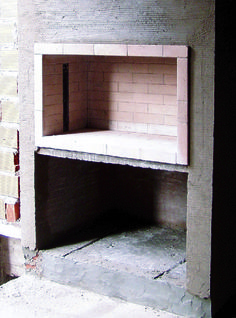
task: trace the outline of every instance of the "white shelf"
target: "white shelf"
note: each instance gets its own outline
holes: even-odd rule
[[[61,150],[82,152],[86,153],[132,159],[164,163],[177,164],[177,142],[175,137],[126,132],[120,132],[108,130],[90,130],[88,129],[59,135],[47,136],[42,137],[36,140],[36,146],[42,148],[60,149]]]

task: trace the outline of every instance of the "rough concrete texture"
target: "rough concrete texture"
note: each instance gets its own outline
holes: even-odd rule
[[[175,318],[182,317],[170,313],[153,309],[149,307],[135,304],[123,301],[116,298],[110,298],[106,296],[102,296],[84,289],[66,286],[30,275],[24,275],[5,284],[0,287],[0,316],[6,318],[12,318],[16,317],[23,318],[27,317],[62,318],[71,318],[75,317],[84,318],[114,318],[119,317],[126,318],[152,318],[156,317],[167,318]]]
[[[110,234],[111,226],[104,223],[103,233],[98,231],[99,237],[92,231],[86,231],[86,236],[80,233],[80,241],[76,243],[43,251],[40,255],[36,269],[39,274],[48,279],[65,284],[82,287],[104,295],[118,298],[135,303],[191,317],[210,317],[210,301],[202,300],[189,294],[185,290],[186,265],[185,260],[185,232],[155,227],[132,228],[124,229],[116,227]],[[98,230],[99,225],[97,222],[94,228]]]

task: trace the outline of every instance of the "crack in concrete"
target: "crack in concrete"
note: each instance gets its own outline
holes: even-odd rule
[[[87,247],[93,244],[101,239],[102,238],[99,238],[95,239],[85,244],[84,245],[70,251],[62,255],[63,259],[64,258],[73,253],[79,250],[83,250],[82,249]]]
[[[172,270],[176,268],[180,265],[185,263],[186,261],[185,257],[184,259],[181,260],[174,265],[168,269],[163,271],[153,278],[155,280],[161,277],[165,274],[167,274],[172,271]]]

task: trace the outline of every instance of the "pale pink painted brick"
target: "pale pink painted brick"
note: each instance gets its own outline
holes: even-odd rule
[[[172,64],[176,65],[177,63],[177,58],[173,57],[168,57],[170,58],[167,57],[165,58],[163,58],[165,64]]]
[[[44,64],[43,69],[43,74],[44,76],[58,74],[62,74],[62,64]]]
[[[168,125],[172,126],[176,126],[177,124],[177,116],[170,115],[166,115],[165,113],[164,118],[164,124],[170,126]]]
[[[161,105],[155,104],[149,104],[148,107],[148,112],[154,114],[160,114],[164,113],[164,105],[160,104]]]
[[[81,114],[85,114],[86,116],[87,112],[87,102],[86,100],[83,102],[70,102],[70,111],[73,112],[75,111]]]
[[[105,72],[104,75],[104,81],[108,81],[111,82],[109,81],[122,82],[132,82],[132,73],[113,73]]]
[[[43,93],[44,93],[44,96],[57,95],[63,94],[62,93],[62,89],[60,85],[56,85],[54,84],[52,85],[47,85],[47,86],[45,85]]]
[[[177,152],[177,163],[186,165],[187,163],[188,165],[188,127],[187,123],[179,123],[177,129],[178,127],[178,132],[177,147],[178,151]]]
[[[127,56],[127,45],[119,44],[112,44],[114,45],[106,44],[94,44],[94,54],[97,55],[114,55],[123,56]]]
[[[95,62],[90,62],[88,65],[88,71],[93,72],[118,72],[119,68],[119,64],[117,63],[110,63],[106,62],[94,61]]]
[[[147,124],[143,123],[125,122],[119,121],[117,124],[117,129],[120,131],[136,132],[139,133],[147,133],[148,131]]]
[[[54,74],[56,75],[50,75],[43,77],[43,87],[47,86],[48,84],[53,85],[57,85],[62,87],[62,75]]]
[[[181,123],[187,123],[188,119],[188,108],[187,101],[178,101],[178,121]]]
[[[166,136],[173,136],[173,138],[176,138],[177,136],[177,127],[175,126],[170,126],[154,124],[148,124],[148,133],[150,134],[154,134]]]
[[[164,74],[163,79],[164,77],[164,79],[163,83],[167,85],[175,85],[176,87],[177,83],[177,74],[172,75],[168,74]]]
[[[44,106],[55,105],[62,103],[62,95],[52,95],[48,96],[44,96]]]
[[[163,74],[143,74],[133,73],[133,82],[141,83],[145,83],[150,84],[150,83],[163,84]]]
[[[185,46],[180,46],[168,45],[164,45],[163,48],[163,56],[166,57],[187,57],[188,55],[188,48]]]
[[[177,116],[178,112],[178,106],[176,105],[164,105],[164,113],[167,115],[173,115]]]
[[[77,74],[80,73],[84,73],[88,71],[87,67],[87,63],[82,61],[83,62],[70,63],[69,66],[69,70],[70,74],[77,73]]]
[[[81,118],[76,115],[78,114],[71,112],[73,113],[70,113],[69,121],[69,125],[70,131],[75,130],[86,128],[87,124],[87,118],[83,118],[83,117]]]
[[[88,72],[87,77],[88,75],[88,81],[102,82],[103,80],[103,72]]]
[[[169,105],[175,105],[177,104],[177,100],[176,96],[166,95],[164,95],[164,104]]]
[[[118,82],[103,82],[93,81],[89,81],[88,84],[88,90],[90,91],[94,91],[113,92],[117,92],[118,90]]]
[[[110,121],[111,120],[121,121],[125,121],[132,122],[133,120],[133,113],[129,112],[117,112],[111,111],[109,114]]]
[[[148,85],[146,84],[131,83],[127,83],[119,82],[119,91],[122,92],[128,92],[143,93],[147,93],[148,89]]]
[[[160,73],[167,74],[176,74],[177,72],[177,70],[176,65],[159,64],[149,64],[148,67],[148,72],[152,74]]]
[[[159,46],[153,45],[128,45],[128,56],[154,56],[159,57],[163,56],[163,49],[162,45],[157,45]]]
[[[135,94],[135,98],[137,98],[136,100],[143,103],[146,103],[151,104],[149,103],[156,104],[163,104],[163,97],[162,95],[148,94],[144,95],[146,94]]]
[[[109,94],[105,93],[107,92],[97,91],[90,91],[88,95],[88,100],[91,101],[91,100],[96,101],[108,101],[109,99]],[[114,92],[113,94],[115,94]]]
[[[148,64],[144,63],[140,63],[138,60],[137,63],[120,63],[119,65],[119,69],[118,71],[122,73],[126,72],[131,73],[139,73],[143,74],[144,73],[148,73]]]
[[[188,95],[187,97],[188,89],[188,60],[185,58],[178,58],[177,67],[177,98],[178,100],[187,101]]]
[[[76,91],[78,92],[73,92],[73,94],[71,94],[70,98],[70,102],[73,102],[71,103],[78,101],[76,102],[83,101],[87,100],[87,92],[85,91]]]
[[[135,103],[119,102],[118,106],[118,110],[121,111],[136,112],[140,112],[144,113],[147,112],[147,104],[143,103]]]
[[[47,116],[50,116],[56,114],[62,114],[63,110],[63,106],[62,101],[61,103],[53,105],[50,105],[46,107],[44,107],[43,115],[46,119]]]
[[[63,44],[63,50],[64,54],[74,54],[89,55],[93,55],[94,53],[94,45],[92,44],[75,44],[65,43],[67,44]]]
[[[96,100],[90,99],[88,102],[88,109],[96,109],[113,110],[117,110],[117,101],[112,101]]]
[[[149,84],[148,87],[148,93],[154,94],[169,95],[177,95],[177,87],[173,85],[154,84],[153,84]]]
[[[134,122],[142,123],[153,124],[163,124],[164,122],[164,116],[160,114],[159,116],[153,114],[139,113],[134,113]]]
[[[97,110],[89,109],[88,112],[88,118],[95,119],[108,120],[109,118],[109,112],[107,111],[101,110]]]
[[[111,92],[110,95],[110,99],[113,100],[121,102],[128,102],[133,103],[137,102],[142,103],[155,103],[162,104],[163,102],[163,97],[160,95],[148,94],[144,94],[124,92],[114,93],[116,92]]]

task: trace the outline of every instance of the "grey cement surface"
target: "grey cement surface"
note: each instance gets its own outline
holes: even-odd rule
[[[185,285],[186,269],[185,252],[186,232],[152,226],[141,227],[134,228],[115,227],[111,233],[103,226],[104,232],[95,233],[88,239],[81,234],[79,242],[42,251],[40,264],[38,268],[42,276],[53,281],[74,286],[78,286],[100,294],[118,298],[126,301],[190,317],[210,317],[210,303],[193,296],[186,292]],[[99,228],[97,223],[94,228]],[[89,237],[93,233],[87,233]]]
[[[184,286],[182,283],[185,279],[185,267],[186,235],[185,231],[180,231],[154,226],[148,226],[144,228],[124,231],[120,228],[121,233],[110,234],[100,238],[96,236],[92,239],[65,246],[44,251],[44,255],[51,255],[63,258],[78,264],[91,264],[101,266],[107,270],[120,271],[150,279],[154,279],[160,275],[159,279],[168,280],[175,269],[176,284]],[[177,278],[177,273],[179,274]]]
[[[115,298],[111,298],[94,293],[85,289],[62,285],[45,279],[41,279],[32,275],[24,275],[19,278],[13,280],[1,286],[0,287],[0,317],[9,318],[13,318],[17,317],[22,318],[30,317],[51,318],[71,318],[75,317],[82,318],[126,318],[139,318],[143,317],[148,318],[160,317],[165,318],[175,318],[182,317],[173,314],[153,309],[149,307],[126,302]]]

